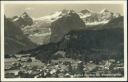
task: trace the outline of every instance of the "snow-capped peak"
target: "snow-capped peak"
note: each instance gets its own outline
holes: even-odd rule
[[[91,11],[84,9],[86,10],[83,10],[79,13],[78,13],[81,19],[83,19],[83,21],[84,21],[86,25],[92,25],[105,24],[107,23],[114,18],[116,18],[120,16],[120,14],[118,13],[114,13],[108,10],[109,9],[104,9],[100,12],[89,12]]]
[[[82,10],[78,13],[81,19],[82,17],[82,19],[90,16],[91,16],[92,12],[89,10],[86,9]]]
[[[23,18],[28,17],[28,16],[27,12],[25,12],[19,17]]]
[[[52,22],[53,21],[59,18],[59,15],[63,12],[58,11],[53,14],[51,15],[44,16],[40,18],[34,19],[37,20],[43,20]]]
[[[85,14],[91,13],[91,11],[87,9],[83,9],[85,10],[81,10],[80,13]]]
[[[103,11],[102,9],[100,13],[102,13],[111,12],[107,9],[103,9]]]
[[[91,24],[99,24],[104,23],[102,24],[107,23],[108,23],[108,21],[114,18],[116,18],[120,16],[120,14],[118,13],[114,13],[108,10],[109,9],[104,9],[100,12],[94,12],[90,10],[86,9],[82,10],[81,11],[77,13],[73,10],[72,10],[62,9],[64,10],[53,12],[55,13],[45,16],[44,16],[40,18],[34,19],[35,20],[42,21],[46,21],[44,22],[50,23],[57,20],[58,19],[64,16],[68,16],[72,13],[75,13],[79,15],[81,19],[85,22],[86,25],[90,23]]]
[[[40,18],[34,19],[35,20],[40,20],[49,22],[49,23],[54,21],[58,19],[59,18],[60,18],[65,15],[69,15],[70,13],[74,13],[76,12],[72,10],[68,10],[64,9],[61,11],[57,11],[50,15],[44,16]]]
[[[19,16],[16,16],[12,18],[13,23],[14,22],[19,20]]]

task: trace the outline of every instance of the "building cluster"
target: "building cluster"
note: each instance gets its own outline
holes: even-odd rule
[[[67,78],[84,77],[122,77],[124,74],[123,62],[114,60],[115,59],[104,60],[100,62],[97,64],[94,63],[96,62],[90,61],[85,63],[85,62],[78,60],[74,60],[70,58],[61,58],[57,60],[53,60],[49,63],[42,63],[41,61],[37,60],[33,57],[27,56],[20,56],[15,59],[17,60],[16,62],[12,62],[11,65],[5,66],[5,77],[8,78],[50,78],[48,77],[62,78],[69,77]]]

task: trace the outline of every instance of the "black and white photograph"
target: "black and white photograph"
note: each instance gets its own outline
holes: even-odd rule
[[[20,79],[21,80],[25,78],[31,80],[36,78],[37,79],[62,79],[83,79],[87,80],[88,78],[93,80],[94,77],[96,79],[101,78],[107,78],[108,80],[112,80],[109,78],[114,78],[114,80],[122,79],[126,78],[127,74],[126,73],[127,67],[126,63],[127,59],[126,41],[127,35],[126,36],[127,31],[126,23],[126,17],[125,2],[110,2],[112,1],[106,2],[92,2],[94,3],[83,1],[79,2],[67,1],[61,1],[33,2],[35,1],[25,2],[15,1],[13,2],[4,2],[2,6],[3,11],[2,12],[1,19],[3,20],[1,24],[1,32],[2,32],[1,36],[3,40],[1,40],[3,44],[1,44],[1,56],[2,64],[3,68],[1,69],[1,73],[4,79]]]

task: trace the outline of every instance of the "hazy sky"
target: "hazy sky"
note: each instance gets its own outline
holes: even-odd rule
[[[113,12],[116,12],[121,14],[122,16],[123,14],[123,5],[119,4],[7,4],[9,5],[5,5],[5,14],[7,17],[11,17],[17,15],[21,15],[24,11],[28,12],[28,14],[32,17],[36,18],[47,15],[59,10],[66,9],[72,9],[76,11],[77,12],[81,11],[79,10],[87,9],[91,10],[95,12],[99,12],[104,9],[107,9]]]

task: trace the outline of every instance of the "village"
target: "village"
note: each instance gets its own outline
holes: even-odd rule
[[[84,62],[77,59],[76,60],[69,58],[60,58],[56,60],[52,60],[52,61],[48,63],[44,63],[39,60],[38,61],[35,57],[31,57],[30,54],[27,54],[23,55],[16,55],[10,58],[5,58],[5,78],[49,78],[47,77],[56,78],[67,78],[88,77],[123,77],[124,73],[123,61],[117,61],[113,59],[105,60],[104,60],[97,64],[94,61]]]

